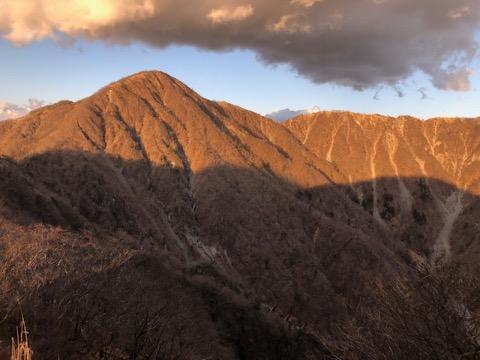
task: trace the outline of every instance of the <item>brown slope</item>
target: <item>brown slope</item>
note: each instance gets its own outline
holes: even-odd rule
[[[221,163],[244,167],[252,166],[258,168],[268,165],[276,172],[299,184],[312,186],[324,184],[338,175],[329,163],[316,159],[318,169],[312,167],[314,156],[304,149],[290,133],[273,121],[226,103],[218,103],[206,100],[179,81],[161,72],[143,72],[107,86],[92,96],[76,103],[61,103],[41,109],[20,120],[0,124],[0,153],[17,159],[49,150],[67,150],[98,151],[127,160],[142,160],[155,165],[170,164],[188,171],[196,172]]]
[[[422,242],[426,242],[434,257],[449,251],[451,246],[458,248],[466,241],[463,237],[467,226],[463,221],[478,205],[480,162],[478,157],[480,142],[480,119],[448,119],[439,118],[423,121],[409,117],[394,118],[377,115],[366,115],[343,112],[323,112],[315,114],[306,115],[290,120],[284,124],[305,146],[320,158],[329,162],[349,180],[343,184],[348,186],[356,199],[370,211],[377,222],[390,229],[393,237],[410,243],[419,241],[413,238],[420,236]],[[429,221],[420,232],[414,231],[412,219],[424,223],[423,216]],[[381,178],[392,179],[390,186],[385,186],[380,182]]]
[[[255,197],[257,186],[250,186],[250,172],[232,172],[219,176],[218,171],[207,171],[225,165],[252,170],[267,181],[274,183],[275,192],[295,192],[296,186],[311,187],[328,184],[339,176],[333,167],[307,150],[282,126],[272,121],[229,104],[211,102],[201,97],[179,81],[159,72],[144,72],[109,85],[88,98],[76,103],[63,103],[42,109],[22,119],[0,125],[0,133],[3,141],[0,152],[18,160],[27,159],[25,166],[42,183],[37,190],[45,198],[50,197],[52,191],[62,198],[61,204],[74,203],[68,210],[57,210],[53,206],[52,213],[69,214],[79,209],[84,211],[72,223],[84,223],[85,219],[105,225],[110,232],[117,222],[124,224],[122,228],[130,232],[143,229],[142,234],[154,234],[157,239],[167,237],[172,247],[180,247],[188,258],[188,251],[178,236],[198,232],[193,211],[198,202],[208,208],[216,193],[224,193],[241,183],[244,192],[242,196]],[[86,194],[85,188],[98,188],[98,184],[116,182],[115,190],[103,191],[116,201],[115,208],[122,209],[113,220],[109,214],[112,204],[104,211],[95,204],[95,200],[83,201],[84,196],[78,196],[72,201],[70,193]],[[74,178],[68,187],[48,190],[48,185],[65,178]],[[61,163],[66,150],[67,159],[77,165],[66,173]],[[133,214],[143,214],[131,224],[125,220]],[[168,218],[176,218],[171,214],[182,214],[178,220],[169,223]],[[79,150],[86,154],[96,154],[94,158],[76,154]],[[86,171],[87,163],[95,164],[95,169]],[[62,151],[58,157],[55,153],[48,154],[48,150]],[[54,223],[63,224],[67,220],[58,218]],[[32,154],[46,154],[39,158],[32,158]],[[149,196],[148,191],[156,191],[156,197]],[[51,164],[49,171],[45,172],[45,163]],[[253,207],[258,203],[266,204],[258,198]],[[131,210],[125,211],[127,202]],[[40,219],[46,220],[43,211]],[[263,212],[269,213],[266,205]]]
[[[394,118],[377,115],[367,115],[344,112],[322,112],[314,114],[301,116],[283,123],[305,146],[319,157],[333,164],[353,182],[368,180],[378,177],[422,177],[435,178],[464,189],[475,192],[479,191],[476,176],[480,170],[477,156],[480,144],[480,119],[438,118],[425,121],[409,117]]]

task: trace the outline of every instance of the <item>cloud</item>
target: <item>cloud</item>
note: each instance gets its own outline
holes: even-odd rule
[[[225,8],[214,9],[206,16],[214,23],[222,23],[234,21],[240,21],[250,16],[254,13],[254,9],[250,4],[245,6],[239,6],[232,10]]]
[[[36,40],[51,38],[61,41],[63,36],[70,37],[82,37],[92,39],[102,39],[101,33],[106,29],[116,25],[122,26],[130,22],[137,22],[154,15],[154,10],[158,4],[153,0],[145,0],[141,1],[127,0],[26,0],[20,1],[0,0],[0,6],[2,10],[0,17],[0,31],[5,33],[4,37],[16,45],[24,45]]]
[[[198,0],[194,2],[190,0],[26,0],[20,1],[0,0],[0,33],[8,40],[17,45],[22,45],[52,37],[62,44],[79,38],[123,44],[138,42],[161,48],[173,44],[183,44],[216,51],[223,51],[235,48],[249,49],[255,52],[260,60],[267,64],[283,63],[289,65],[294,71],[316,83],[332,83],[360,90],[385,85],[394,87],[419,70],[425,73],[435,87],[448,90],[465,91],[470,89],[471,63],[479,57],[479,44],[475,37],[480,28],[480,0],[436,0],[434,7],[430,1],[403,0]]]
[[[24,115],[28,112],[24,108],[12,103],[4,102],[0,102],[0,121],[2,120],[11,119],[23,116]]]
[[[471,10],[469,6],[465,6],[463,7],[454,9],[449,12],[448,15],[451,19],[455,20],[463,17],[464,16],[469,14]]]
[[[405,96],[405,92],[401,89],[399,85],[394,85],[393,88],[398,97],[403,98]]]
[[[33,99],[33,98],[28,100],[28,103],[23,105],[19,105],[7,102],[0,102],[0,121],[8,119],[12,119],[20,117],[25,115],[32,110],[36,109],[40,107],[49,104],[43,100]]]
[[[470,84],[469,80],[470,76],[474,74],[474,70],[467,67],[460,66],[460,67],[450,65],[447,70],[440,70],[433,78],[433,84],[438,88],[447,90],[466,91],[470,90]]]
[[[285,15],[280,18],[278,22],[270,26],[269,29],[270,31],[280,33],[286,33],[293,34],[299,32],[310,33],[311,29],[311,26],[300,19],[295,15]]]
[[[298,4],[302,5],[306,7],[310,7],[314,5],[314,4],[318,2],[319,2],[324,0],[292,0],[291,3],[292,4]]]
[[[320,111],[320,107],[316,106],[311,109],[297,110],[291,110],[287,108],[287,109],[276,110],[269,114],[266,114],[265,116],[278,122],[282,122],[297,116],[304,114],[310,114],[315,113]]]
[[[430,99],[428,96],[426,87],[423,87],[416,90],[421,94],[421,100],[425,100]]]

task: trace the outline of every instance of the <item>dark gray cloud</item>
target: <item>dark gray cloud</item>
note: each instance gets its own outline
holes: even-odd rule
[[[428,90],[424,87],[420,88],[416,90],[421,94],[421,100],[425,100],[430,99],[428,96],[427,91]]]
[[[479,45],[474,36],[480,27],[480,1],[476,0],[216,0],[69,0],[30,0],[18,1],[0,0],[0,30],[7,39],[17,44],[22,44],[52,36],[59,41],[78,38],[99,39],[112,43],[126,43],[140,41],[156,47],[163,47],[173,44],[187,44],[206,49],[223,51],[235,48],[243,48],[255,51],[261,61],[269,64],[286,63],[297,73],[316,83],[333,83],[352,87],[359,90],[384,85],[395,86],[418,70],[429,76],[433,85],[441,89],[465,91],[469,89],[470,64],[479,54]]]

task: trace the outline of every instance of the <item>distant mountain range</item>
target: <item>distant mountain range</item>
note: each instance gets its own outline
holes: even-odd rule
[[[79,102],[64,101],[35,110],[23,118],[0,122],[0,272],[4,280],[0,287],[0,327],[0,348],[9,345],[19,316],[19,304],[30,327],[32,345],[39,358],[134,358],[224,359],[331,358],[333,349],[324,340],[349,306],[368,306],[372,284],[379,274],[387,277],[407,273],[421,266],[456,261],[474,274],[479,274],[480,119],[432,119],[424,121],[408,117],[397,118],[341,112],[319,112],[301,115],[281,124],[229,103],[208,101],[179,81],[161,72],[142,72],[111,84]]]

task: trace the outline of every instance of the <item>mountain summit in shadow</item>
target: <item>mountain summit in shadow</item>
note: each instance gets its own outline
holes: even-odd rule
[[[478,275],[479,240],[478,235],[480,152],[479,119],[433,119],[425,121],[407,117],[396,118],[340,112],[323,112],[300,116],[281,124],[231,104],[206,100],[178,80],[157,71],[140,73],[111,84],[79,102],[65,101],[38,109],[23,118],[0,123],[0,269],[3,279],[0,298],[2,347],[14,332],[19,302],[31,326],[32,344],[39,358],[155,358],[222,359],[331,358],[331,350],[323,340],[347,312],[344,306],[368,306],[373,283],[378,275],[391,276],[413,272],[420,265],[457,261]]]

